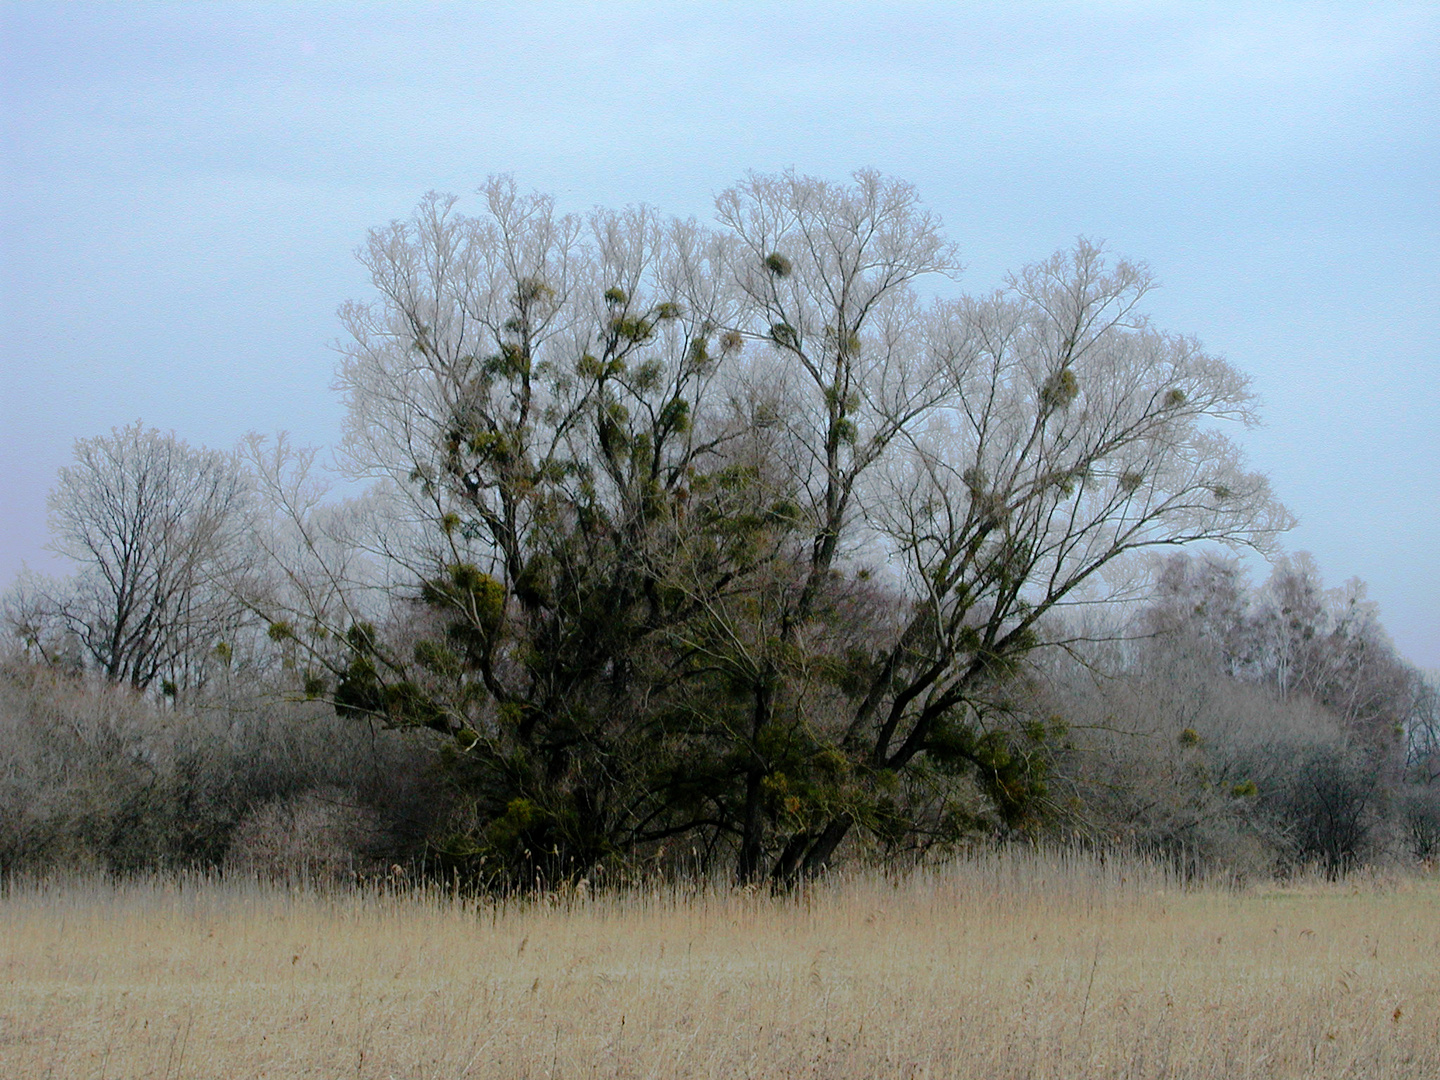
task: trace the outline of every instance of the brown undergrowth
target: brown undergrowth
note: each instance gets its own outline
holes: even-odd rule
[[[896,877],[856,872],[786,899],[716,888],[641,887],[613,895],[564,895],[499,903],[464,901],[432,891],[326,893],[228,881],[10,883],[0,902],[0,1077],[190,1077],[968,1077],[1440,1077],[1440,880],[1419,878],[1183,889],[1156,867],[1071,856],[1008,852]]]

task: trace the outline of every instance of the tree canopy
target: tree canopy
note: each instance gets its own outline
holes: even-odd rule
[[[957,253],[909,184],[864,171],[843,185],[797,175],[753,176],[718,197],[715,229],[643,208],[569,216],[503,177],[487,183],[479,216],[460,214],[453,196],[428,195],[411,219],[374,230],[361,253],[377,295],[341,311],[349,336],[339,378],[349,411],[342,455],[353,473],[382,481],[371,545],[386,565],[387,605],[277,614],[274,623],[308,650],[311,689],[330,693],[341,712],[440,732],[475,813],[447,849],[458,862],[519,875],[585,867],[638,846],[683,842],[705,859],[731,858],[741,880],[817,873],[857,828],[877,843],[913,843],[973,826],[954,792],[979,784],[1002,819],[1019,828],[1044,798],[1043,731],[1021,735],[995,721],[1005,687],[1066,606],[1105,599],[1127,554],[1197,540],[1264,548],[1290,520],[1218,425],[1254,420],[1246,378],[1191,339],[1157,330],[1142,312],[1150,274],[1086,241],[1016,274],[996,294],[947,300],[924,294],[924,281],[957,273]]]

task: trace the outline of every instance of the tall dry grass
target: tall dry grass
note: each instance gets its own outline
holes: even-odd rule
[[[12,884],[0,902],[0,1077],[28,1077],[868,1077],[1440,1077],[1440,881],[1403,880],[1226,890],[1180,888],[1157,867],[1057,855],[1005,853],[893,879],[858,873],[785,900],[722,889],[647,888],[607,897],[566,896],[501,904],[464,902],[433,892],[335,894],[202,882]]]

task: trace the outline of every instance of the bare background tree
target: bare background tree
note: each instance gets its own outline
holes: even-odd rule
[[[143,690],[162,678],[171,692],[202,677],[204,656],[231,638],[242,616],[230,590],[251,556],[247,540],[248,484],[234,457],[221,452],[192,448],[174,436],[136,423],[103,436],[76,441],[74,463],[62,469],[49,501],[53,550],[74,560],[80,571],[70,582],[31,582],[25,603],[12,606],[11,619],[24,639],[47,656],[71,642],[109,680]]]

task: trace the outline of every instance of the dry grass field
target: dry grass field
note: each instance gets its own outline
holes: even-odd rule
[[[0,1077],[10,1078],[347,1077],[505,1078],[1080,1077],[1440,1077],[1440,883],[1433,879],[1183,890],[1153,869],[1058,856],[991,856],[894,880],[862,873],[784,900],[717,889],[690,895],[667,889],[501,905],[466,903],[428,894],[338,894],[214,883],[12,885],[0,900]]]

